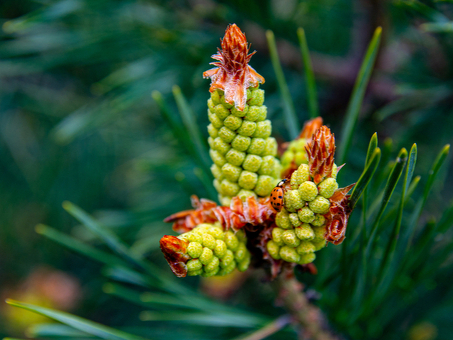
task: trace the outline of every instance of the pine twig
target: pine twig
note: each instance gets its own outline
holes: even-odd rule
[[[280,301],[292,316],[295,323],[299,324],[301,327],[300,335],[302,339],[311,340],[338,340],[339,338],[331,334],[325,327],[325,320],[319,308],[311,304],[303,291],[303,285],[296,279],[292,270],[287,269],[285,272],[281,273],[277,279],[275,288],[277,289]]]

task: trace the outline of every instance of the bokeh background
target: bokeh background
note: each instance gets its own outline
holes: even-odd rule
[[[302,63],[296,34],[299,27],[304,28],[311,53],[317,84],[321,115],[339,140],[346,109],[363,56],[376,27],[382,25],[382,40],[374,71],[368,87],[348,160],[347,183],[355,181],[362,170],[369,139],[374,132],[394,151],[418,143],[419,157],[416,173],[424,181],[434,158],[442,146],[453,141],[453,5],[450,1],[382,0],[251,0],[247,1],[177,0],[165,1],[99,0],[1,0],[0,8],[0,295],[60,309],[117,327],[150,327],[156,337],[201,338],[198,330],[177,331],[168,325],[144,324],[137,319],[140,308],[101,293],[105,282],[99,265],[67,250],[36,234],[35,225],[43,223],[97,246],[104,246],[80,225],[60,206],[67,199],[92,214],[129,244],[135,254],[143,255],[159,265],[166,266],[158,248],[158,239],[171,229],[161,221],[168,215],[190,207],[189,195],[216,199],[210,180],[165,119],[152,96],[153,91],[161,92],[170,112],[178,112],[171,88],[178,85],[188,102],[203,135],[207,137],[206,101],[210,81],[202,79],[228,23],[236,23],[241,27],[257,53],[252,59],[251,65],[265,77],[266,102],[275,137],[282,142],[290,139],[283,117],[283,108],[264,32],[271,30],[275,33],[280,58],[301,126],[309,118]],[[443,289],[440,301],[421,317],[400,321],[401,336],[414,340],[451,339],[453,300]],[[451,200],[452,174],[446,163],[440,174],[442,180],[435,186],[422,219],[440,216]],[[0,306],[0,336],[22,336],[29,324],[42,320],[22,311]],[[254,307],[277,315],[272,299],[254,301]],[[237,293],[232,300],[237,304],[250,305],[244,293]],[[449,267],[451,259],[441,265]]]

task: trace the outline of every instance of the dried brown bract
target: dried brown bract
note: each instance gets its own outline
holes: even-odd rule
[[[325,126],[321,126],[315,133],[311,142],[305,147],[308,157],[310,169],[310,174],[313,178],[316,184],[320,183],[325,177],[331,177],[334,163],[334,156],[336,147],[335,144],[335,139],[329,128]]]
[[[187,253],[188,242],[180,239],[174,236],[166,235],[161,238],[160,243],[160,247],[163,253],[165,258],[169,264],[173,273],[178,277],[185,277],[187,274],[187,269],[186,262],[191,258]]]
[[[235,106],[238,110],[243,111],[245,107],[247,99],[246,89],[250,87],[256,87],[260,83],[265,83],[264,78],[260,75],[248,64],[252,56],[255,52],[249,53],[250,45],[248,45],[245,34],[239,28],[236,24],[231,24],[226,30],[224,38],[221,41],[221,48],[218,49],[218,53],[211,57],[219,62],[210,63],[217,67],[204,72],[203,78],[211,78],[211,83],[210,92],[214,92],[217,88],[225,91],[225,101],[230,104]]]
[[[327,241],[337,245],[343,242],[345,235],[349,217],[352,211],[349,202],[350,195],[346,195],[356,183],[354,183],[346,187],[336,190],[332,197],[330,199],[331,205],[328,214],[325,215],[327,221],[325,238]]]
[[[205,199],[200,199],[196,196],[192,196],[191,199],[194,210],[187,210],[172,215],[163,220],[166,222],[173,222],[173,230],[181,233],[190,231],[198,225],[202,223],[212,223],[219,222],[225,230],[233,229],[236,230],[243,228],[247,223],[253,226],[259,226],[268,221],[274,218],[275,212],[270,203],[269,198],[263,198],[257,199],[253,197],[249,197],[244,201],[238,197],[233,197],[230,207],[217,206],[215,202]]]

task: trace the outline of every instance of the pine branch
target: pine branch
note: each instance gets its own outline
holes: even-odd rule
[[[329,332],[326,328],[326,321],[320,309],[312,304],[311,304],[303,291],[303,284],[298,281],[295,277],[292,268],[286,268],[285,272],[282,272],[276,280],[275,288],[279,295],[279,299],[287,310],[293,316],[294,322],[301,326],[300,334],[299,334],[302,339],[313,340],[338,340],[339,338]]]

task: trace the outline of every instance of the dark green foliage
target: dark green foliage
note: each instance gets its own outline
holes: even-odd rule
[[[451,339],[453,267],[451,263],[453,211],[447,142],[451,144],[453,76],[453,5],[447,1],[246,1],[190,2],[183,1],[81,0],[4,1],[0,3],[1,38],[0,45],[0,230],[0,287],[14,286],[41,262],[72,273],[86,283],[84,300],[73,313],[126,332],[100,327],[128,340],[133,333],[148,339],[229,339],[257,329],[286,313],[273,305],[275,294],[254,275],[224,304],[199,294],[197,278],[179,279],[173,277],[158,248],[159,237],[172,231],[161,220],[171,214],[190,207],[189,195],[216,199],[206,154],[208,81],[201,79],[228,23],[237,22],[258,52],[252,59],[251,65],[265,77],[266,102],[275,137],[284,142],[295,136],[305,120],[319,112],[336,136],[340,160],[347,162],[339,175],[340,186],[358,182],[352,193],[353,211],[344,243],[340,246],[329,245],[316,259],[319,275],[298,274],[300,280],[320,294],[317,302],[335,331],[350,339],[402,339],[414,325],[426,320],[437,327],[439,339]],[[59,325],[40,325],[31,327],[28,334],[37,338],[112,338],[84,320],[53,312],[54,317],[76,328]],[[297,339],[294,330],[289,326],[270,338]],[[89,259],[64,251],[58,243]]]

